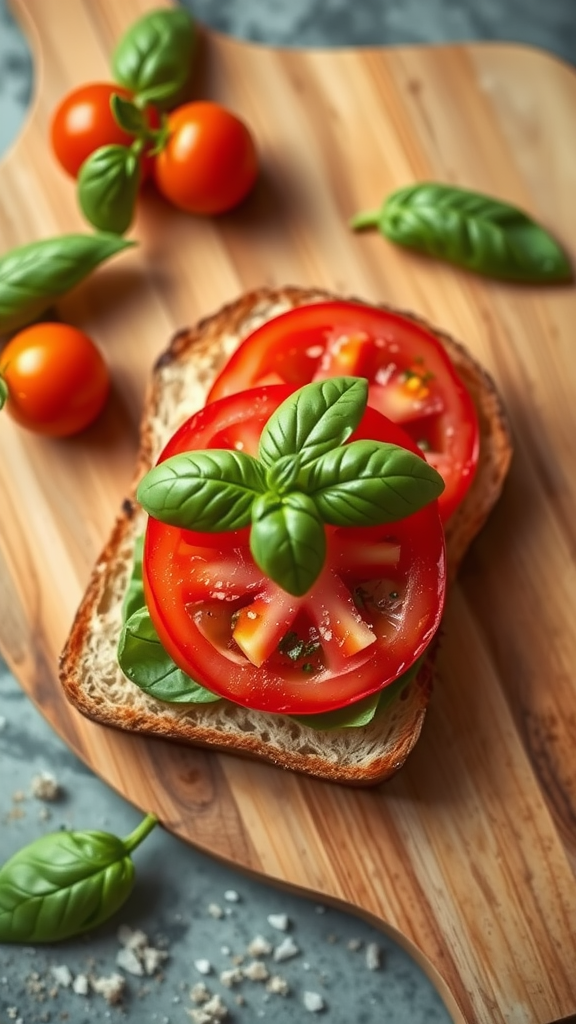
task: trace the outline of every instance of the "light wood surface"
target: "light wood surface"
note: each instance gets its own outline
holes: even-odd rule
[[[286,885],[350,903],[363,914],[397,931],[431,976],[455,1020],[475,1024],[542,1024],[576,1011],[576,562],[576,354],[576,293],[573,287],[530,289],[485,281],[393,248],[376,234],[352,235],[346,221],[359,208],[375,206],[394,186],[432,178],[483,190],[521,205],[549,227],[576,258],[576,79],[572,71],[539,51],[503,45],[300,52],[270,50],[203,33],[195,94],[222,100],[247,118],[258,140],[264,174],[254,194],[242,208],[216,221],[180,215],[149,194],[132,231],[140,246],[102,268],[58,305],[59,316],[87,330],[108,354],[115,382],[113,398],[101,423],[80,437],[56,443],[26,433],[0,417],[0,637],[3,654],[24,688],[67,743],[106,781],[142,809],[156,811],[167,828],[211,854]],[[503,499],[468,557],[446,613],[439,678],[420,742],[400,775],[374,790],[351,789],[304,779],[260,764],[133,737],[88,723],[64,702],[56,682],[57,659],[86,581],[131,477],[143,390],[151,362],[175,332],[252,286],[293,284],[322,286],[411,309],[462,339],[493,373],[506,400],[515,435],[516,457]],[[2,249],[67,231],[89,230],[79,215],[72,184],[53,162],[47,142],[48,119],[59,98],[75,84],[108,77],[108,56],[121,31],[158,0],[14,0],[13,7],[35,51],[35,88],[32,112],[20,137],[0,167],[0,234]]]

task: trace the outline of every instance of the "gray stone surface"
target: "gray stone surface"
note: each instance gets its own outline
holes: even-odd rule
[[[34,949],[0,946],[0,1024],[68,1020],[74,1023],[124,1018],[136,1022],[186,1022],[193,1007],[189,989],[201,979],[228,1004],[231,1022],[246,1024],[261,1019],[283,1024],[309,1019],[303,1000],[306,991],[320,994],[326,1005],[320,1017],[335,1024],[446,1024],[448,1017],[435,991],[412,960],[381,932],[354,917],[275,890],[210,859],[158,829],[134,855],[139,879],[131,899],[114,921],[82,939]],[[495,38],[542,47],[576,64],[576,0],[459,0],[292,0],[289,5],[280,0],[186,0],[186,6],[206,25],[241,38],[288,46],[396,45]],[[139,820],[138,812],[103,784],[63,746],[0,663],[0,862],[44,832],[65,828],[96,828],[126,835]],[[18,133],[31,93],[32,69],[28,47],[9,14],[4,0],[0,0],[0,154],[4,153]],[[259,933],[276,946],[283,936],[268,923],[269,914],[287,914],[300,954],[276,967],[291,987],[288,996],[267,993],[263,983],[245,980],[238,988],[228,989],[218,977]],[[139,977],[117,966],[119,923],[145,931],[152,945],[160,945],[169,955],[160,973]],[[126,994],[121,1006],[111,1008],[102,995],[83,996],[58,983],[52,969],[67,965],[73,977],[83,974],[106,976],[118,971],[126,977]],[[30,793],[33,777],[44,771],[53,773],[62,790],[55,803],[41,802]],[[370,971],[365,956],[371,943],[380,951],[380,968]],[[208,959],[213,971],[204,978],[194,965],[198,959]],[[222,917],[213,917],[208,908],[212,902],[222,909]],[[225,899],[229,889],[240,895],[236,903]]]

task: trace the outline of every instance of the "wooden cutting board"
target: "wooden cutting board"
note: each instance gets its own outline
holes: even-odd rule
[[[417,180],[436,179],[483,190],[523,206],[556,234],[575,258],[576,78],[571,70],[537,50],[500,45],[297,52],[244,44],[204,32],[195,94],[222,100],[245,117],[255,132],[262,157],[262,180],[244,207],[215,221],[187,217],[148,195],[133,231],[139,247],[102,268],[58,305],[59,316],[86,329],[105,350],[114,375],[114,394],[102,422],[82,436],[61,443],[29,435],[0,417],[0,637],[3,654],[25,690],[72,749],[107,782],[143,810],[157,812],[166,828],[221,859],[281,883],[354,905],[364,916],[395,930],[437,986],[456,1022],[539,1024],[576,1012],[576,472],[576,292],[574,287],[525,288],[484,281],[395,249],[375,234],[353,235],[346,222],[357,209],[376,205],[393,188]],[[88,576],[131,478],[143,390],[150,365],[175,330],[194,322],[249,287],[289,283],[321,286],[414,310],[462,339],[495,376],[508,407],[516,439],[516,458],[503,499],[466,561],[446,614],[439,678],[421,740],[400,775],[373,790],[357,790],[306,779],[260,764],[126,735],[87,722],[62,699],[56,679],[57,658]],[[72,85],[108,77],[108,54],[125,28],[158,0],[14,0],[14,9],[35,51],[33,110],[20,137],[0,167],[1,250],[66,231],[89,230],[79,214],[72,185],[50,157],[46,131],[53,106]]]

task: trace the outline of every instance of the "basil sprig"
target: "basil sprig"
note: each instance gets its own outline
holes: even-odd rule
[[[195,23],[188,11],[176,8],[154,10],[136,21],[121,38],[112,55],[112,69],[115,81],[135,92],[139,105],[151,103],[161,109],[171,109],[185,98],[189,89],[193,70],[197,38]]]
[[[574,275],[567,256],[558,243],[547,231],[517,207],[480,193],[440,183],[421,183],[401,188],[389,195],[379,210],[361,212],[353,217],[350,223],[353,229],[378,228],[384,237],[393,242],[485,276],[522,283],[543,284],[570,281]]]
[[[269,578],[295,597],[305,594],[318,578],[325,558],[325,524],[364,526],[390,522],[413,513],[439,496],[445,486],[440,475],[419,456],[385,442],[356,440],[345,444],[362,417],[368,398],[368,383],[364,378],[337,377],[305,385],[282,403],[264,426],[259,443],[259,460],[243,452],[216,449],[186,452],[166,459],[147,473],[138,486],[137,498],[149,515],[172,526],[209,532],[236,530],[250,526],[250,549],[256,563]]]
[[[77,192],[79,205],[85,217],[96,229],[121,235],[130,227],[134,215],[141,174],[139,154],[135,149],[118,144],[110,144],[97,149],[85,160],[80,169],[77,181]]]
[[[101,263],[134,244],[115,235],[102,233],[93,235],[69,234],[30,243],[12,250],[0,258],[0,333],[13,331],[31,322],[46,311],[53,302],[78,284]]]
[[[11,857],[0,869],[0,942],[21,943],[55,942],[75,936],[96,927],[115,914],[132,892],[135,874],[131,854],[157,824],[157,818],[150,814],[124,839],[99,831],[63,831],[49,834],[34,841]]]

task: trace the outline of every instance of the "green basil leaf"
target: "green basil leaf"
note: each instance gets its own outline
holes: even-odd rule
[[[77,182],[78,201],[84,215],[93,226],[100,230],[123,234],[130,226],[133,220],[141,174],[139,159],[136,153],[128,147],[116,144],[101,147],[93,152],[81,166]]]
[[[124,623],[136,611],[145,606],[145,601],[143,583],[143,558],[144,536],[141,535],[135,538],[134,546],[132,568],[130,577],[123,601],[122,608],[122,619]]]
[[[245,453],[222,449],[213,449],[176,455],[155,466],[140,482],[137,493],[138,501],[151,516],[167,524],[200,531],[215,532],[237,530],[250,524],[252,504],[256,495],[263,493],[265,487],[263,467],[253,458]]]
[[[196,46],[196,30],[195,23],[190,14],[184,10],[167,8],[153,11],[135,22],[120,40],[113,53],[112,66],[114,79],[137,94],[139,102],[149,102],[163,109],[171,109],[185,98],[190,86]]]
[[[290,716],[304,725],[320,731],[345,728],[361,728],[369,724],[376,717],[386,711],[395,700],[399,698],[402,692],[417,675],[423,659],[421,657],[410,669],[393,682],[376,693],[345,707],[334,711],[307,715],[298,715]]]
[[[148,131],[148,121],[142,109],[133,102],[118,94],[114,94],[111,98],[110,104],[114,118],[118,125],[127,133],[136,136],[145,135]]]
[[[337,526],[368,526],[398,520],[414,513],[439,496],[444,488],[444,483],[439,473],[422,458],[396,445],[369,440],[359,440],[328,452],[310,466],[307,478],[307,492],[313,500],[323,521]]]
[[[260,438],[259,455],[265,466],[272,467],[282,456],[299,455],[301,466],[305,466],[329,450],[347,440],[360,422],[367,402],[368,384],[364,378],[344,377],[335,377],[305,385],[283,402],[266,423]]]
[[[569,260],[560,246],[548,232],[518,208],[483,194],[443,184],[423,183],[399,189],[387,198],[378,216],[378,225],[383,235],[394,242],[477,273],[499,279],[528,283],[551,283],[571,280],[573,275]],[[355,226],[368,226],[368,221],[360,215]]]
[[[254,501],[252,512],[252,526],[250,534],[250,547],[253,558],[266,575],[291,595],[300,596],[307,592],[320,574],[324,562],[326,547],[325,531],[313,500],[304,494],[294,492],[281,497],[271,493],[264,494]]]
[[[221,699],[185,673],[174,663],[161,644],[146,607],[135,610],[125,623],[121,632],[118,647],[118,662],[123,673],[142,690],[157,699],[172,703],[211,703]]]
[[[46,835],[34,841],[7,861],[0,870],[0,942],[52,942],[66,939],[96,927],[110,917],[121,907],[132,891],[134,879],[134,867],[129,855],[155,825],[157,819],[149,814],[130,836],[123,840],[108,833],[96,831],[63,831]]]
[[[12,250],[0,258],[0,333],[16,330],[43,314],[54,301],[77,285],[102,262],[136,243],[109,234],[68,234],[31,243]]]

